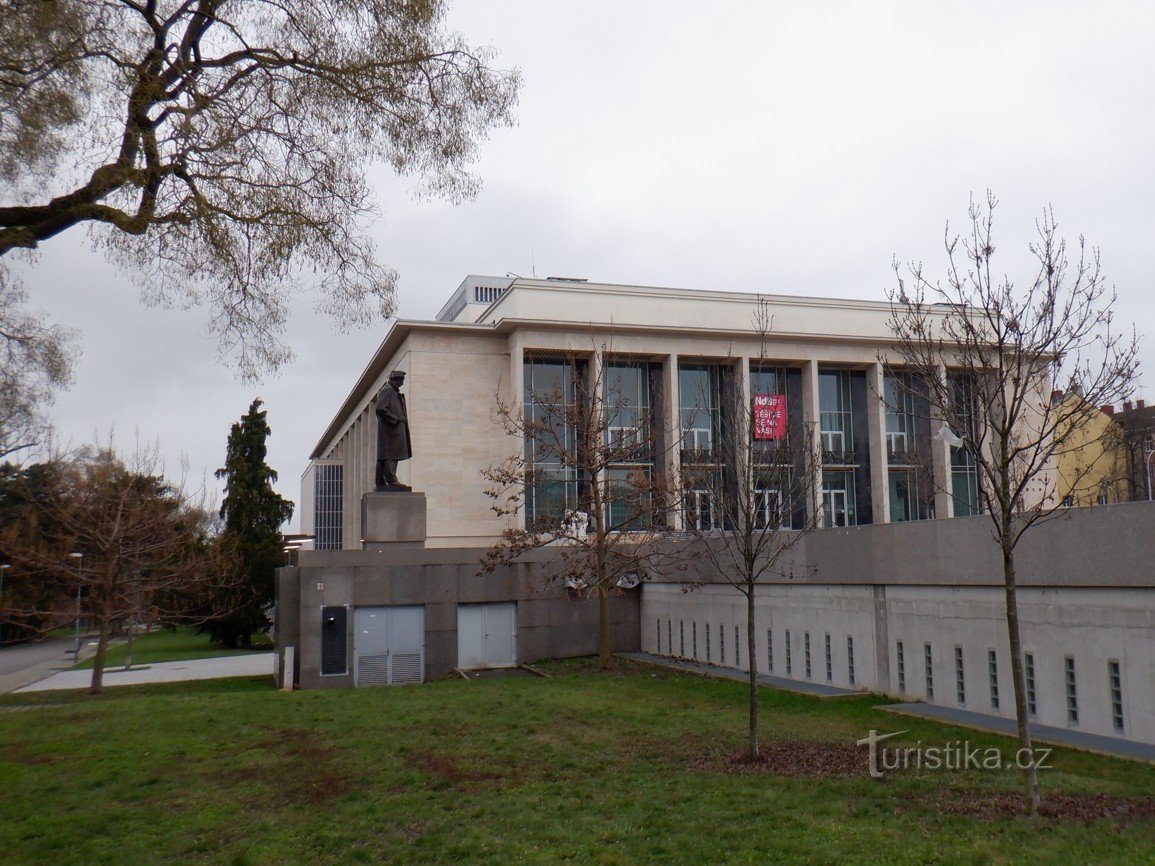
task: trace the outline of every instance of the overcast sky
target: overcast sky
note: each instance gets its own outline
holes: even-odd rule
[[[1155,51],[1155,4],[1047,2],[745,3],[458,0],[449,22],[472,43],[496,47],[500,65],[520,67],[524,80],[516,127],[495,132],[475,168],[485,184],[476,201],[457,206],[414,199],[411,186],[381,171],[375,180],[381,215],[373,230],[383,261],[400,272],[399,316],[431,319],[467,273],[578,276],[607,282],[882,300],[893,281],[891,259],[921,259],[941,273],[944,223],[963,226],[969,195],[992,188],[999,198],[996,263],[1019,283],[1032,276],[1025,253],[1043,206],[1052,204],[1064,235],[1100,247],[1106,277],[1118,288],[1118,317],[1155,336],[1149,277],[1155,270]],[[309,453],[388,328],[388,324],[342,336],[302,298],[288,335],[298,359],[259,386],[242,384],[219,360],[202,311],[145,308],[131,283],[89,249],[83,230],[47,242],[35,267],[21,269],[34,306],[84,333],[75,386],[51,410],[62,436],[76,445],[115,430],[119,444],[158,440],[172,475],[186,456],[192,478],[218,490],[211,472],[223,463],[227,431],[257,395],[264,398],[272,430],[268,461],[280,474],[279,492],[295,501]],[[1155,353],[1144,338],[1142,377],[1155,382]]]

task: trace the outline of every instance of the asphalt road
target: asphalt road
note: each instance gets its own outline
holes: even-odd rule
[[[56,661],[61,667],[72,666],[71,655],[66,656],[66,651],[75,647],[75,641],[70,638],[49,638],[38,642],[0,648],[0,676],[17,673],[25,669],[47,662]]]

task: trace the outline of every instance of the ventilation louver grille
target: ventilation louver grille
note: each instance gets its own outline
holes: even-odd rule
[[[357,686],[385,685],[389,683],[389,657],[387,653],[380,655],[362,655],[357,658]]]
[[[392,674],[390,682],[395,684],[410,683],[418,683],[422,681],[423,668],[421,653],[397,653],[392,656]]]

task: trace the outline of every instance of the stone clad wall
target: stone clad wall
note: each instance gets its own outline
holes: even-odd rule
[[[585,594],[570,593],[558,582],[547,578],[549,554],[534,556],[526,563],[497,569],[493,574],[478,576],[477,571],[484,549],[409,549],[401,550],[300,552],[298,567],[279,569],[277,651],[282,655],[286,646],[297,646],[300,688],[350,687],[354,684],[352,610],[360,606],[420,605],[425,608],[425,679],[445,676],[457,666],[457,608],[459,604],[517,602],[517,651],[519,664],[547,659],[591,655],[597,652],[597,600]],[[348,643],[350,666],[347,676],[320,676],[321,607],[342,604],[350,608]],[[635,651],[639,648],[638,617],[640,589],[634,589],[611,597],[612,646],[615,652]]]
[[[805,636],[810,633],[810,680],[959,707],[954,648],[962,648],[964,709],[1013,718],[1013,695],[1000,563],[985,517],[816,531],[790,552],[790,567],[758,590],[756,638],[759,671],[805,680]],[[1065,658],[1075,659],[1079,731],[1155,743],[1155,533],[1155,502],[1084,508],[1032,530],[1022,541],[1018,575],[1024,649],[1035,657],[1038,723],[1067,727]],[[482,548],[301,551],[299,567],[280,570],[277,648],[296,645],[303,688],[351,686],[353,677],[319,677],[320,606],[424,605],[426,621],[426,677],[445,675],[457,664],[457,604],[516,601],[519,662],[593,654],[596,650],[597,601],[569,594],[560,584],[546,580],[553,551],[538,551],[526,563],[478,577]],[[747,666],[744,597],[720,577],[700,571],[700,561],[689,557],[686,569],[671,576],[654,575],[638,589],[616,594],[612,601],[614,651],[641,650],[738,667]],[[1118,662],[1122,678],[1123,732],[1116,730],[1108,674],[1110,662]],[[991,708],[989,651],[995,651],[999,708]],[[927,698],[925,645],[931,645],[934,697]],[[786,671],[786,631],[790,632],[791,672]],[[825,649],[827,633],[832,647],[828,680]],[[853,642],[854,679],[851,683],[848,638]],[[707,656],[705,626],[710,625],[710,647]],[[904,651],[900,684],[899,641]]]
[[[791,553],[792,576],[771,578],[758,592],[756,637],[759,671],[805,681],[805,635],[810,633],[811,680],[1011,718],[1015,717],[1000,556],[991,538],[988,518],[977,517],[816,531]],[[1155,570],[1155,502],[1072,510],[1068,516],[1036,527],[1023,538],[1018,565],[1019,600],[1024,652],[1033,654],[1036,671],[1036,722],[1155,744]],[[645,587],[641,612],[643,650],[719,663],[716,643],[707,660],[703,631],[740,628],[744,648],[746,615],[743,596],[722,579],[692,570],[666,582],[660,577]],[[1122,677],[1124,731],[1116,730],[1110,693],[1108,663],[1118,661]],[[1068,725],[1065,665],[1067,655],[1075,660],[1078,723]],[[958,701],[955,647],[962,648],[964,703]],[[989,651],[995,650],[998,709],[992,708]],[[931,646],[933,698],[927,695],[925,652]],[[832,676],[826,680],[825,634],[831,634]],[[850,683],[847,638],[853,638],[855,682]],[[786,631],[790,631],[791,671],[786,670]],[[702,584],[692,592],[683,592],[681,584],[693,581]],[[904,646],[901,685],[898,642]],[[773,642],[773,671],[769,670],[769,641]],[[691,641],[695,628],[699,637],[696,656]]]

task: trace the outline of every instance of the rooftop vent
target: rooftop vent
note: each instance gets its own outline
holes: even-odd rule
[[[503,286],[491,286],[479,285],[474,287],[474,303],[491,304],[499,298],[505,293],[507,287]]]

